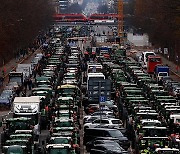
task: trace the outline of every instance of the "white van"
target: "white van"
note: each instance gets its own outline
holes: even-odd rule
[[[145,51],[147,52],[142,52],[141,59],[140,61],[142,62],[140,62],[142,67],[145,68],[147,68],[148,56],[156,56],[155,52],[151,51]]]

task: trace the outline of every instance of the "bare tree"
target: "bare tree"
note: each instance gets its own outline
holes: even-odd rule
[[[178,53],[180,46],[179,47],[180,41],[180,2],[176,0],[150,0],[152,1],[146,0],[136,0],[135,19],[136,23],[135,24],[138,29],[140,27],[143,31],[148,33],[153,44],[162,47],[168,47],[170,51],[170,57],[174,58],[176,54],[180,54]]]
[[[0,50],[0,61],[9,61],[12,57],[13,59],[16,49],[19,49],[27,47],[35,38],[38,34],[39,30],[44,29],[46,29],[51,22],[53,12],[53,8],[49,0],[34,0],[30,1],[22,0],[7,0],[9,1],[0,0],[0,37],[0,45],[1,49]],[[1,66],[3,64],[1,63],[0,63]]]

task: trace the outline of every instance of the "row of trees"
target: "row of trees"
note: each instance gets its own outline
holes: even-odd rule
[[[135,25],[137,29],[141,29],[149,34],[151,42],[155,45],[162,48],[167,47],[169,50],[170,58],[172,58],[178,55],[180,58],[180,54],[178,51],[180,48],[180,1],[178,0],[136,0],[135,9]]]
[[[33,41],[38,34],[40,30],[44,29],[48,28],[47,27],[51,22],[53,10],[53,8],[49,0],[30,0],[32,1],[26,0],[0,0],[0,54],[0,65],[2,65],[3,61],[6,62],[13,58],[20,49],[25,48]]]

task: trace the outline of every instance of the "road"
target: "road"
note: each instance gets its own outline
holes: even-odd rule
[[[98,25],[96,26],[92,26],[91,29],[93,32],[93,34],[92,34],[94,37],[97,43],[101,43],[106,42],[106,40],[113,36],[113,34],[112,30],[109,26],[101,25],[102,26]]]

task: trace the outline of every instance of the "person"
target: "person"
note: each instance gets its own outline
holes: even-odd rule
[[[17,88],[15,93],[17,94],[15,95],[19,97],[20,95],[20,88],[19,87]]]
[[[26,92],[27,89],[28,79],[26,78],[25,77],[24,84],[24,88]]]
[[[131,145],[134,150],[135,146],[135,132],[133,126],[133,120],[131,120],[128,125],[127,130],[128,134],[128,138],[131,142]]]
[[[27,82],[29,89],[30,91],[32,88],[32,79],[30,77]]]
[[[3,86],[4,78],[5,77],[0,77],[0,86]]]
[[[163,86],[163,79],[161,77],[158,82],[159,87],[160,86]]]

